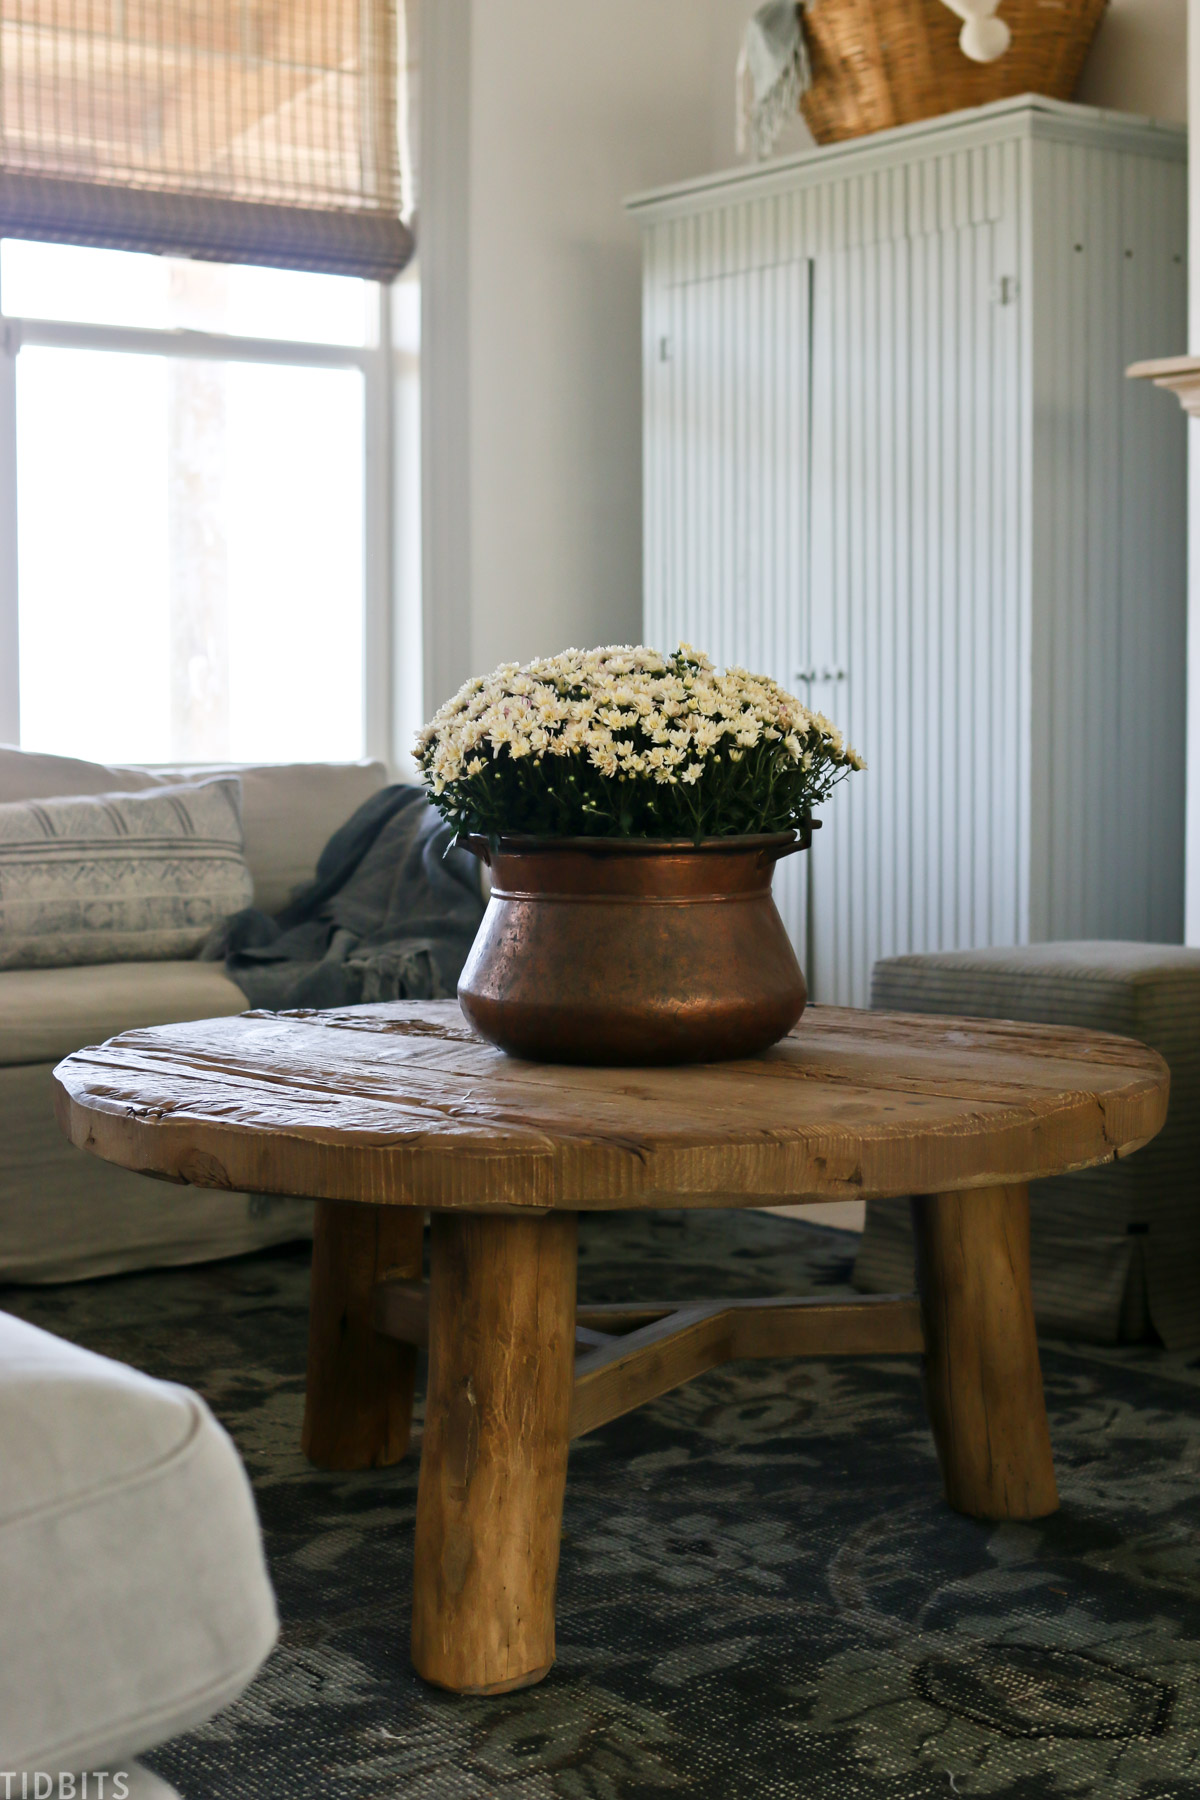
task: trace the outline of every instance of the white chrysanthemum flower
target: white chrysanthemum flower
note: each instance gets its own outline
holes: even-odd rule
[[[631,826],[627,799],[606,798],[603,784],[616,781],[642,790],[645,820],[660,818],[650,797],[655,788],[678,787],[682,795],[670,803],[675,829],[702,831],[708,818],[720,834],[760,828],[755,819],[797,822],[848,772],[866,765],[826,717],[813,713],[772,679],[734,665],[720,673],[708,657],[684,644],[670,659],[644,646],[609,646],[505,665],[465,683],[416,737],[416,756],[430,789],[460,826],[483,818],[487,829],[504,829],[506,768],[518,761],[524,766],[520,792],[537,817],[538,782],[557,797],[556,830],[563,829],[564,805],[581,830],[592,820],[609,820],[606,829],[655,831],[653,825]],[[716,785],[703,783],[710,770]]]

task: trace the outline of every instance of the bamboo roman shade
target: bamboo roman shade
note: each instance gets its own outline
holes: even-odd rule
[[[0,0],[0,234],[345,273],[386,281],[408,261],[413,241],[401,218],[398,129],[403,23],[393,0]]]

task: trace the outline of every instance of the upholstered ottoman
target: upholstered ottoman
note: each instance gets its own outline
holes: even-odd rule
[[[1155,1330],[1170,1349],[1200,1346],[1200,949],[1100,940],[904,956],[879,961],[873,970],[871,1003],[876,1009],[995,1018],[1089,1027],[1141,1039],[1160,1052],[1171,1069],[1169,1122],[1156,1140],[1127,1161],[1036,1184],[1031,1191],[1033,1288],[1039,1326],[1048,1332],[1105,1342],[1135,1341]],[[912,1245],[906,1201],[871,1203],[855,1270],[855,1285],[866,1291],[894,1291],[912,1286]]]
[[[94,1355],[0,1311],[0,1637],[0,1770],[25,1772],[28,1794],[81,1792],[83,1771],[129,1772],[129,1797],[171,1796],[173,1790],[131,1761],[134,1756],[205,1720],[241,1693],[273,1645],[278,1624],[249,1485],[234,1446],[197,1395]],[[112,1778],[101,1788],[93,1779],[86,1792],[116,1797],[121,1791]],[[75,1774],[76,1788],[56,1779],[61,1771]]]

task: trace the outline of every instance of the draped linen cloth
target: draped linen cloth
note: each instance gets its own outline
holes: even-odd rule
[[[467,852],[452,847],[453,833],[418,788],[397,783],[373,795],[331,839],[319,859],[315,881],[275,918],[251,908],[236,914],[204,947],[207,959],[224,958],[227,976],[241,988],[253,1006],[274,1009],[341,1006],[373,1001],[452,997],[484,911],[478,862]]]
[[[744,154],[751,151],[759,159],[769,157],[786,123],[796,114],[801,96],[811,86],[812,74],[801,21],[801,7],[792,0],[769,0],[748,20],[737,65],[737,149]]]

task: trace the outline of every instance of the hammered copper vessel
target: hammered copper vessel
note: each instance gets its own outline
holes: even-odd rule
[[[776,860],[808,845],[812,832],[790,833],[703,840],[699,845],[683,840],[502,838],[493,846],[481,837],[465,840],[492,870],[491,900],[457,988],[463,1011],[481,1034],[509,1054],[539,1061],[623,1066],[724,1060],[756,1054],[782,1037],[800,1019],[807,987],[770,891]]]

